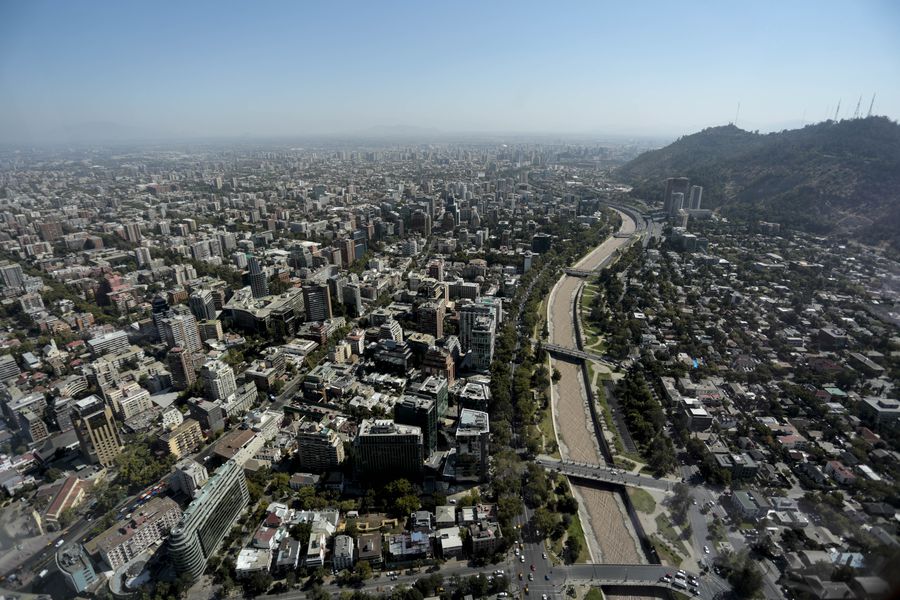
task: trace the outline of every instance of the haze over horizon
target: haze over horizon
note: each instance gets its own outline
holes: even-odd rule
[[[620,4],[456,3],[444,5],[346,3],[337,5],[160,2],[151,6],[101,1],[82,4],[54,2],[4,3],[0,10],[0,143],[30,143],[247,136],[251,137],[337,135],[398,131],[448,135],[472,133],[649,136],[667,139],[733,121],[740,102],[737,125],[745,129],[780,130],[833,117],[839,100],[841,118],[852,116],[861,95],[860,112],[865,115],[875,92],[875,114],[900,118],[900,5],[874,1],[850,5],[834,2],[756,3],[745,6],[653,2],[630,7]]]

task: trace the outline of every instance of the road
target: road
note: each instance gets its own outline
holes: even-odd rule
[[[676,481],[671,479],[659,478],[631,473],[604,465],[566,461],[562,461],[546,456],[539,456],[534,460],[546,468],[557,471],[569,476],[615,484],[671,492]]]

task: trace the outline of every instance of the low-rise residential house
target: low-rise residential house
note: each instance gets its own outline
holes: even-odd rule
[[[366,533],[358,535],[358,561],[366,561],[373,567],[378,566],[382,564],[382,542],[383,538],[381,533]]]
[[[245,547],[239,553],[235,565],[235,573],[238,578],[244,578],[249,577],[256,573],[265,573],[269,571],[271,567],[274,552],[270,549],[263,549],[251,547]]]

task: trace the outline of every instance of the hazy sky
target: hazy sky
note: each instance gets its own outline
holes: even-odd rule
[[[842,116],[851,116],[861,94],[863,114],[876,91],[875,112],[900,119],[900,1],[661,2],[461,1],[360,2],[188,1],[121,2],[9,0],[0,3],[0,142],[124,138],[350,133],[398,125],[452,132],[523,132],[676,135],[733,120],[740,101],[739,127],[777,130],[832,116],[840,99]]]

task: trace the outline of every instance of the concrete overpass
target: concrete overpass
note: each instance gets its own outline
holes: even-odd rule
[[[580,350],[570,348],[555,344],[543,344],[543,348],[552,354],[583,361],[591,360],[607,366],[613,369],[619,368],[618,366],[602,357],[598,355]]]
[[[652,489],[671,493],[676,482],[668,479],[660,479],[644,475],[630,473],[621,469],[595,464],[579,463],[571,461],[564,461],[547,456],[541,455],[535,458],[535,462],[547,469],[555,471],[567,476],[610,484]]]

